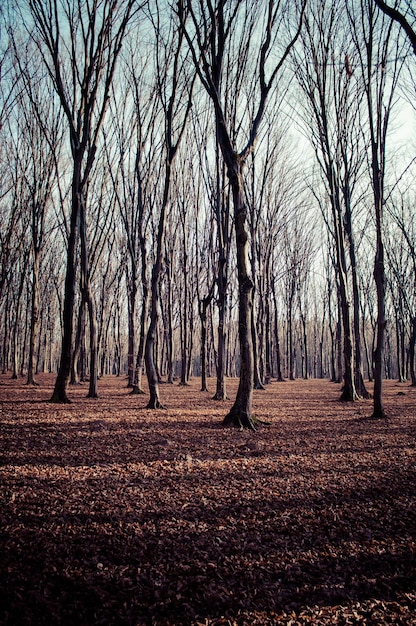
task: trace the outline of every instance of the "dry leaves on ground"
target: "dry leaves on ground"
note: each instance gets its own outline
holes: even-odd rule
[[[0,586],[0,623],[7,625],[138,625],[349,624],[416,624],[415,544],[416,530],[415,432],[416,428],[416,389],[393,382],[386,383],[387,420],[369,420],[371,400],[342,405],[338,400],[340,388],[325,381],[274,382],[264,391],[255,392],[254,408],[257,416],[271,423],[254,433],[221,428],[221,421],[231,403],[213,402],[210,394],[200,392],[197,379],[187,387],[162,385],[166,411],[147,411],[145,397],[129,395],[125,380],[110,377],[99,381],[100,399],[86,400],[86,387],[71,388],[72,405],[49,405],[53,376],[40,376],[41,387],[35,389],[4,375],[0,377],[0,431],[1,445],[0,490],[1,563]],[[237,381],[229,381],[229,394],[234,395]]]

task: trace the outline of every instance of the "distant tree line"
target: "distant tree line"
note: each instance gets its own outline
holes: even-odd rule
[[[253,388],[264,389],[273,380],[319,377],[342,383],[341,400],[350,401],[373,394],[374,417],[383,417],[382,380],[386,377],[415,384],[416,302],[415,124],[416,58],[414,51],[415,11],[407,0],[388,5],[380,0],[325,0],[321,3],[225,0],[200,3],[193,0],[20,0],[2,5],[0,15],[0,368],[35,385],[38,372],[57,373],[52,402],[70,402],[70,385],[88,381],[90,398],[99,394],[99,378],[106,374],[125,375],[132,393],[144,394],[142,376],[147,375],[150,408],[163,407],[160,382],[187,384],[190,377],[201,376],[201,389],[207,391],[207,377],[216,377],[215,400],[227,398],[226,378],[239,376],[238,396],[224,422],[255,429],[251,408]]]

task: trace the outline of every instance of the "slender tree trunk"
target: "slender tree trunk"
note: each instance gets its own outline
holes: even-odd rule
[[[153,409],[164,408],[160,400],[159,383],[159,375],[156,368],[155,359],[156,338],[158,314],[157,310],[159,294],[159,284],[162,266],[162,256],[165,245],[166,215],[171,177],[171,166],[172,160],[167,156],[166,165],[164,191],[158,226],[156,252],[155,262],[152,269],[151,286],[150,315],[150,319],[145,346],[145,360],[150,398],[146,408]]]
[[[334,382],[338,383],[342,382],[343,370],[343,363],[342,359],[343,353],[342,343],[343,331],[342,317],[341,306],[341,300],[339,292],[339,286],[338,284],[337,297],[337,318],[335,338],[336,346],[336,374]]]
[[[213,287],[211,287],[209,293],[199,301],[199,307],[198,307],[201,326],[201,344],[200,348],[201,370],[201,391],[208,391],[207,386],[207,311],[213,297]]]
[[[275,285],[273,283],[273,297],[275,313],[274,318],[274,332],[276,347],[276,355],[277,377],[277,382],[283,382],[283,377],[281,367],[281,353],[279,337],[278,314],[277,301]]]
[[[134,385],[134,377],[135,373],[134,364],[135,342],[135,322],[136,310],[137,288],[136,268],[132,268],[132,275],[129,281],[130,284],[128,290],[128,355],[127,359],[128,379],[127,387],[131,389]],[[126,281],[127,279],[127,267],[126,269]]]
[[[174,354],[173,331],[173,285],[172,266],[169,262],[168,269],[168,282],[167,305],[167,322],[165,330],[165,334],[167,351],[167,380],[168,384],[174,384]]]
[[[81,354],[82,342],[84,337],[85,329],[85,301],[82,295],[79,309],[76,334],[72,360],[71,365],[70,385],[76,385],[80,383],[80,376],[78,370],[81,358]]]
[[[353,401],[356,399],[356,395],[354,381],[354,366],[351,320],[350,307],[350,302],[347,293],[347,279],[343,271],[339,271],[339,280],[341,300],[341,311],[343,324],[344,336],[343,350],[344,356],[344,383],[340,401]]]
[[[411,386],[416,388],[416,377],[415,356],[416,334],[416,316],[411,319],[411,331],[409,347],[409,365],[411,380]]]
[[[226,349],[227,335],[225,325],[226,301],[227,294],[219,290],[218,299],[218,344],[217,355],[216,378],[216,391],[213,400],[227,400],[226,383]]]
[[[189,381],[193,374],[193,356],[194,334],[194,312],[193,305],[191,297],[189,304],[189,316],[188,314],[189,322],[189,338],[188,347],[187,364],[188,362],[187,371],[187,381]]]
[[[265,383],[268,384],[271,382],[272,374],[271,341],[271,325],[270,302],[270,293],[268,287],[266,292],[265,313]]]
[[[200,302],[199,312],[201,327],[201,345],[200,349],[201,371],[201,391],[208,391],[207,384],[206,356],[207,329],[207,315],[206,308],[204,300],[202,304]]]
[[[29,351],[27,382],[28,385],[37,385],[34,374],[35,372],[35,348],[38,336],[39,326],[39,275],[40,251],[38,247],[34,245],[34,253],[32,277],[32,292],[31,315]]]
[[[353,239],[351,206],[350,201],[350,195],[348,190],[344,190],[345,206],[345,219],[344,221],[349,244],[349,252],[351,267],[351,273],[353,297],[353,317],[354,339],[354,378],[355,390],[358,396],[366,399],[370,399],[371,395],[366,388],[363,375],[363,369],[361,347],[360,310],[360,300],[357,271],[357,265],[354,239]]]
[[[146,335],[146,325],[149,307],[149,288],[145,279],[143,282],[143,295],[140,325],[140,330],[139,343],[137,355],[135,377],[135,384],[133,385],[132,394],[144,394],[142,387],[142,374],[144,366],[144,355]]]
[[[17,296],[16,298],[15,317],[12,341],[13,350],[12,369],[12,379],[17,379],[18,375],[19,367],[18,368],[19,360],[18,356],[19,354],[19,324],[21,304],[22,296],[24,287],[25,277],[28,259],[28,255],[25,254],[23,265],[21,272]]]
[[[97,327],[95,309],[93,298],[88,287],[87,294],[87,303],[89,316],[90,344],[90,369],[88,398],[98,398],[98,393],[97,383],[98,377],[98,357],[97,334]]]
[[[258,336],[257,332],[256,327],[254,311],[254,307],[252,308],[251,323],[251,327],[253,350],[254,374],[254,389],[259,390],[266,390],[262,382],[259,364],[259,353],[258,349],[259,345]],[[254,289],[253,291],[253,297],[254,295]]]
[[[87,396],[89,398],[98,398],[97,384],[98,374],[98,357],[97,334],[97,329],[95,309],[90,283],[90,276],[87,241],[86,222],[86,201],[84,197],[80,207],[80,231],[81,253],[81,274],[82,296],[87,305],[89,321],[89,346],[90,350],[89,377],[89,390]]]
[[[290,297],[289,301],[288,314],[288,349],[289,371],[289,380],[294,381],[295,379],[295,365],[293,339],[293,297]]]
[[[184,283],[183,287],[184,291],[183,298],[184,296],[183,308],[181,338],[181,371],[180,386],[186,386],[188,381],[187,376],[188,363],[187,359],[188,339],[188,287],[187,264],[187,254],[185,250],[185,234],[183,240],[183,252],[184,256],[183,277]]]

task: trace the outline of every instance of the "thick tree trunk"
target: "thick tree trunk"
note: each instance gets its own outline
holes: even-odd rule
[[[247,218],[243,194],[243,184],[241,166],[236,158],[231,168],[228,164],[228,173],[233,193],[234,213],[236,241],[237,267],[239,294],[239,332],[240,354],[240,379],[236,399],[230,411],[224,419],[223,424],[244,428],[255,429],[252,419],[252,403],[254,380],[254,359],[253,354],[252,331],[253,283],[249,273],[250,269],[248,254]]]
[[[380,166],[381,160],[378,155],[379,144],[372,135],[371,150],[372,148],[372,171],[375,215],[376,227],[376,249],[374,267],[374,278],[376,286],[377,300],[376,343],[374,351],[374,389],[373,412],[371,417],[377,419],[386,417],[383,404],[383,396],[382,391],[384,346],[386,326],[385,310],[386,281],[384,260],[383,225],[383,196],[384,174]]]
[[[385,280],[384,257],[384,248],[381,237],[381,229],[378,235],[377,250],[374,269],[374,277],[376,285],[377,297],[377,329],[376,344],[374,352],[374,397],[372,418],[382,418],[386,417],[384,409],[382,393],[383,367],[383,359],[385,332],[386,325],[385,314]]]
[[[146,370],[150,397],[146,408],[155,409],[164,408],[160,400],[159,385],[159,378],[155,364],[154,355],[157,318],[156,306],[151,305],[151,318],[147,334],[145,348],[145,356]]]
[[[72,185],[72,197],[70,223],[70,229],[68,241],[67,256],[67,262],[65,282],[63,314],[63,333],[60,363],[53,393],[50,401],[54,403],[69,403],[70,401],[67,395],[67,389],[71,368],[73,325],[73,320],[75,293],[76,267],[76,253],[78,241],[80,202],[81,201],[80,194],[80,174],[81,160],[76,160],[74,164],[74,171]]]

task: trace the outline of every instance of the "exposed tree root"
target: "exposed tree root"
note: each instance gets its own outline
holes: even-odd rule
[[[357,400],[358,400],[358,395],[349,388],[348,388],[344,386],[342,390],[342,393],[340,397],[340,401],[343,402],[353,402]]]
[[[55,391],[49,401],[50,403],[59,404],[71,404],[72,402],[65,393],[62,395],[56,392]]]
[[[240,430],[248,429],[249,430],[256,431],[255,425],[252,419],[246,412],[235,409],[232,409],[225,417],[222,423],[225,426],[231,426],[239,429]]]
[[[254,425],[261,424],[261,425],[270,426],[271,424],[271,422],[264,420],[261,419],[255,416],[252,416],[251,419]]]
[[[212,398],[212,400],[220,401],[224,401],[229,399],[229,398],[226,393],[224,393],[221,391],[217,391]]]
[[[155,399],[151,398],[146,406],[147,409],[165,409],[166,407],[157,399]]]
[[[145,395],[145,393],[141,388],[136,385],[134,385],[130,393],[130,395]]]
[[[369,419],[374,420],[387,419],[388,417],[383,409],[379,409],[375,410],[369,418]]]

